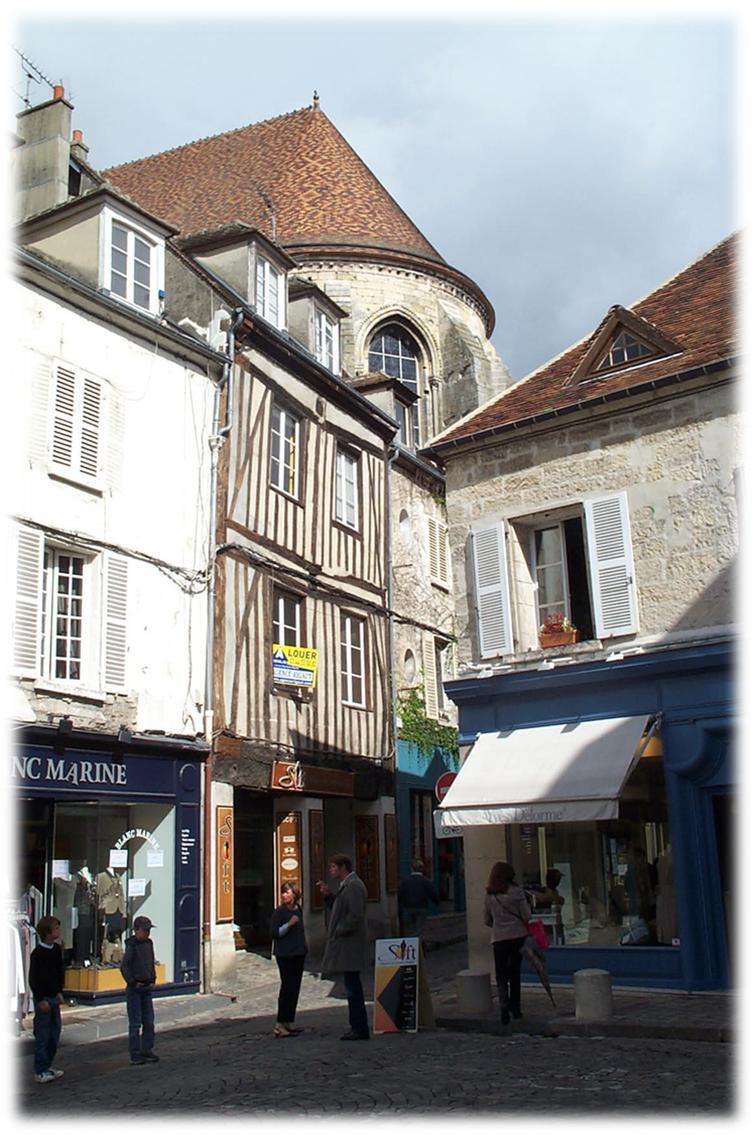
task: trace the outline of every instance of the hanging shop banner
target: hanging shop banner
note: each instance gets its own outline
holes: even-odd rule
[[[273,684],[309,688],[315,688],[317,666],[318,650],[313,648],[277,644],[273,644],[272,652],[273,670]]]
[[[418,1002],[417,998],[420,951],[418,938],[394,938],[375,940],[374,1019],[373,1028],[375,1033],[418,1032]]]
[[[218,923],[233,921],[234,868],[233,845],[233,808],[229,806],[217,806],[216,811],[216,844],[217,890],[216,919]]]
[[[277,817],[277,870],[278,892],[284,882],[293,882],[300,890],[302,883],[301,848],[301,814],[298,810]]]

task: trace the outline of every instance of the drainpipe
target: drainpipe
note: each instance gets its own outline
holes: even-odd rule
[[[212,859],[212,795],[214,708],[214,649],[217,546],[216,542],[219,451],[233,424],[235,335],[243,319],[243,309],[237,309],[233,314],[227,333],[226,356],[222,377],[215,390],[212,433],[209,439],[211,457],[208,550],[207,631],[205,665],[205,707],[204,716],[205,738],[209,746],[204,772],[204,806],[203,909],[203,992],[211,992]],[[220,414],[222,391],[227,388],[225,424],[220,427]]]
[[[392,715],[392,725],[395,773],[397,770],[397,716],[396,697],[397,691],[395,645],[395,626],[393,610],[393,537],[392,476],[393,466],[399,455],[397,448],[391,445],[388,451],[389,455],[387,466],[387,490],[386,513],[387,547],[386,561],[387,581],[387,603],[389,614],[389,654],[388,661],[390,676],[390,684]]]

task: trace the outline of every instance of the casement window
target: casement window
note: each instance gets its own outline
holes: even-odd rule
[[[128,562],[124,557],[110,553],[98,555],[58,545],[34,529],[20,527],[17,534],[17,562],[13,654],[14,668],[21,675],[58,683],[82,685],[92,689],[122,689],[126,683]]]
[[[612,369],[657,354],[657,349],[648,345],[632,335],[624,329],[619,332],[612,342],[604,357],[595,369],[599,371]]]
[[[162,262],[161,246],[147,234],[114,217],[110,217],[107,237],[106,276],[106,286],[113,295],[148,312],[155,313],[159,310],[159,292],[162,286],[161,271]]]
[[[315,354],[319,362],[333,372],[337,374],[339,370],[339,327],[337,322],[331,318],[324,312],[315,308]]]
[[[449,587],[448,546],[447,527],[442,523],[432,518],[428,518],[429,573],[431,582],[446,589]]]
[[[257,253],[256,262],[255,309],[259,315],[278,328],[282,328],[284,324],[284,275],[268,260]]]
[[[430,634],[424,634],[422,640],[422,656],[426,716],[437,719],[445,715],[447,710],[447,702],[443,684],[448,676],[447,670],[449,653],[449,645],[446,640]]]
[[[347,449],[338,447],[336,455],[335,500],[335,519],[346,526],[354,530],[358,529],[358,472],[359,460],[358,455]]]
[[[303,646],[303,600],[299,597],[283,591],[275,589],[273,593],[273,643],[278,645],[295,646]]]
[[[590,499],[556,517],[533,517],[490,525],[471,532],[479,651],[482,659],[514,652],[512,608],[516,614],[518,649],[537,644],[537,629],[549,614],[562,613],[578,628],[582,640],[595,637],[601,639],[632,634],[639,629],[628,506],[625,492]]]
[[[100,466],[102,412],[102,385],[99,380],[71,366],[58,361],[53,363],[53,391],[50,405],[49,458],[51,469],[87,484],[95,483],[99,480]]]
[[[366,705],[365,654],[365,620],[344,612],[341,616],[341,697],[345,704],[362,707]]]
[[[301,424],[300,419],[288,410],[273,404],[271,419],[271,447],[270,481],[274,487],[294,497],[299,498],[299,475]]]

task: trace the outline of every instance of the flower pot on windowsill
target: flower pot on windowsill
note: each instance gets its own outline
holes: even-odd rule
[[[540,648],[545,648],[562,646],[575,644],[580,638],[580,633],[578,630],[566,631],[561,630],[548,633],[542,632],[539,633],[539,640]]]

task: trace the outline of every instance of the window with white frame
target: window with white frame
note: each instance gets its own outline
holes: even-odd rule
[[[128,563],[125,557],[112,553],[96,554],[60,545],[36,529],[20,526],[17,531],[17,558],[13,655],[15,671],[24,676],[98,689],[123,688],[126,683]]]
[[[448,554],[448,545],[447,526],[439,521],[428,517],[428,537],[430,578],[431,582],[446,589],[449,587]]]
[[[161,271],[162,263],[161,244],[144,232],[115,217],[110,217],[107,239],[107,286],[111,294],[149,312],[157,312],[159,305],[158,292],[162,286]]]
[[[99,479],[102,418],[102,384],[98,379],[74,367],[56,360],[53,364],[53,393],[50,404],[49,458],[52,469],[87,484],[95,483]]]
[[[274,403],[272,408],[271,421],[271,437],[270,444],[271,452],[270,475],[271,484],[276,488],[296,498],[299,496],[299,477],[301,422],[299,418],[288,410]]]
[[[315,308],[315,354],[319,362],[333,372],[337,374],[339,370],[339,326],[337,321],[328,316],[325,312]]]
[[[627,494],[620,492],[588,499],[570,509],[560,509],[557,515],[543,514],[482,526],[471,533],[479,651],[481,657],[492,657],[537,645],[537,632],[548,614],[561,614],[569,618],[584,639],[603,639],[637,633],[638,615]],[[515,639],[512,610],[517,618]]]
[[[273,593],[273,644],[289,646],[303,646],[303,600],[299,597],[284,591],[275,589]]]
[[[341,613],[341,691],[342,701],[347,704],[362,707],[366,706],[365,653],[365,623],[363,619],[350,614]]]
[[[358,470],[359,458],[357,454],[345,448],[338,446],[336,457],[335,516],[337,521],[354,530],[358,529]]]
[[[259,315],[278,328],[282,328],[284,324],[284,275],[269,260],[257,253],[256,263],[255,309]]]

